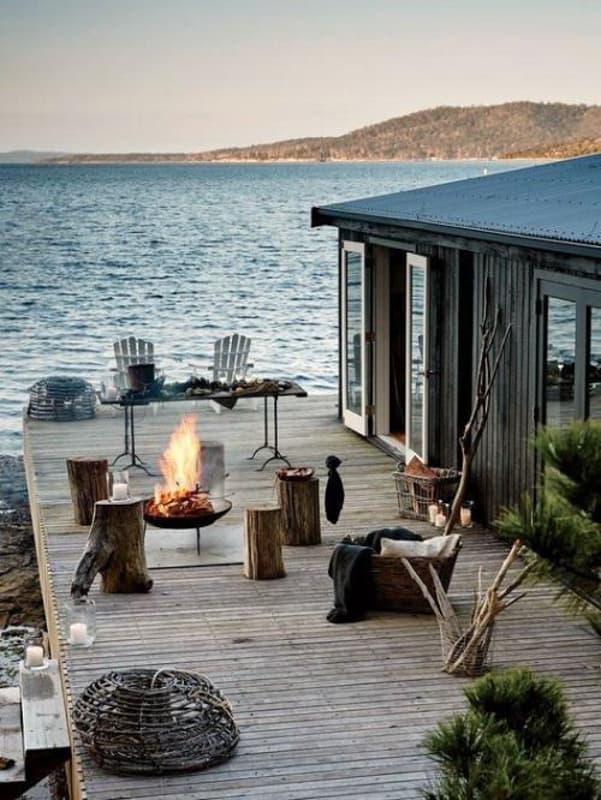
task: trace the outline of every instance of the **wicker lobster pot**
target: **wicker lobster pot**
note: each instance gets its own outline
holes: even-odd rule
[[[433,613],[428,602],[398,556],[383,556],[375,553],[371,559],[371,573],[374,589],[373,607],[378,610],[395,610],[416,613]],[[434,597],[436,594],[429,568],[430,564],[435,569],[445,590],[448,589],[460,547],[456,547],[449,556],[429,558],[423,557],[412,557],[406,558]]]
[[[176,670],[137,669],[106,673],[86,687],[74,706],[73,720],[81,739],[98,765],[117,774],[156,774],[201,770],[230,758],[239,740],[239,735],[228,701],[204,676]]]
[[[432,477],[406,475],[403,463],[399,464],[393,475],[395,482],[400,517],[428,520],[428,506],[441,499],[448,502],[453,496],[461,475],[455,468],[432,468],[436,475]]]

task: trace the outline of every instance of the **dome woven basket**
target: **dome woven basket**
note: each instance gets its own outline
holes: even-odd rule
[[[39,420],[64,421],[73,421],[93,418],[95,414],[96,396],[92,385],[82,379],[62,376],[52,376],[36,382],[29,390],[30,396],[28,411],[28,417]]]
[[[108,672],[87,686],[77,701],[73,711],[73,720],[80,737],[99,766],[120,774],[157,774],[201,770],[226,760],[231,756],[239,740],[239,734],[228,701],[203,675],[174,670],[134,669]]]

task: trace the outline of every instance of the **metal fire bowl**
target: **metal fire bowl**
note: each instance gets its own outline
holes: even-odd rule
[[[211,502],[215,511],[211,513],[207,513],[195,515],[179,516],[174,516],[154,515],[146,513],[146,502],[144,506],[144,518],[147,523],[155,527],[160,528],[181,529],[205,527],[211,525],[230,511],[232,507],[232,502],[222,498],[215,499],[211,498]]]

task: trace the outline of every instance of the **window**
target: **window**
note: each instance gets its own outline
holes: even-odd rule
[[[542,424],[562,426],[577,418],[601,418],[601,292],[589,287],[589,283],[581,287],[573,284],[540,281],[541,323],[539,330],[539,350],[541,354],[542,374],[540,379],[541,419]]]

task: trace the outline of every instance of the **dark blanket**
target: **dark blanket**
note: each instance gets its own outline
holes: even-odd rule
[[[329,455],[325,462],[328,469],[328,479],[325,491],[325,505],[326,517],[330,523],[335,524],[338,520],[344,501],[345,494],[342,481],[337,471],[338,466],[342,463],[335,455]]]
[[[377,553],[381,553],[381,542],[382,538],[386,538],[394,540],[417,541],[422,541],[423,537],[419,534],[414,532],[407,528],[400,526],[395,527],[375,529],[369,532],[362,543],[365,546],[371,547]]]
[[[373,552],[372,548],[348,544],[338,544],[333,551],[327,572],[334,582],[334,606],[327,615],[328,621],[334,623],[344,623],[357,621],[363,618],[366,610],[370,607],[373,595],[373,588],[370,571],[371,557]]]

